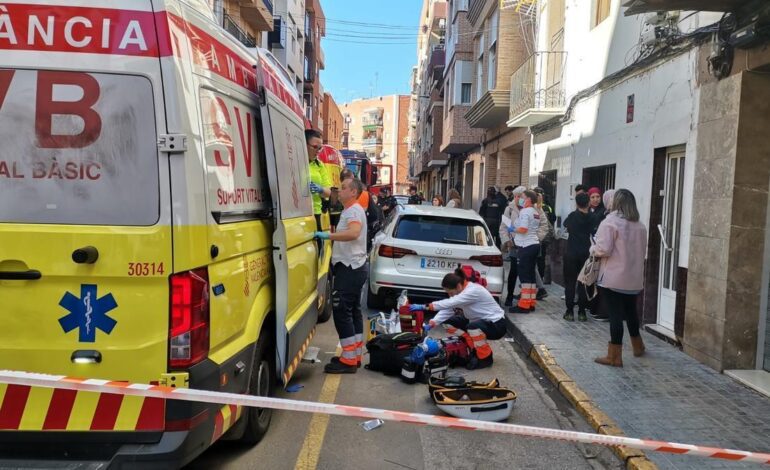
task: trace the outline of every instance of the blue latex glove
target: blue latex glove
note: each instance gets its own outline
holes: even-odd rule
[[[329,240],[330,236],[330,232],[320,231],[318,231],[314,233],[314,237],[318,239],[327,240]]]
[[[427,306],[422,304],[411,304],[409,308],[410,313],[411,312],[418,311],[423,311],[427,310]]]
[[[510,234],[514,234],[515,230],[513,227],[507,227],[508,233]]]
[[[423,329],[425,333],[427,333],[431,330],[432,326],[430,323],[424,323],[423,325]]]
[[[310,185],[309,186],[311,193],[315,194],[319,194],[323,193],[323,188],[312,182],[308,184]]]

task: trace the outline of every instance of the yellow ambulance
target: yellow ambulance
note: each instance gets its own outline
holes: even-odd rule
[[[329,247],[316,248],[301,102],[291,78],[267,50],[246,48],[218,26],[206,0],[81,0],[77,2],[11,1],[0,5],[0,307],[0,368],[260,395],[268,395],[291,378],[321,318],[330,316]],[[0,385],[0,466],[40,465],[52,459],[105,464],[112,468],[173,468],[186,464],[222,437],[256,444],[270,424],[271,411],[103,394]]]

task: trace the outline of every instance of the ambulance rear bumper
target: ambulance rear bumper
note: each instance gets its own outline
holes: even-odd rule
[[[181,467],[191,456],[191,451],[186,444],[195,439],[187,439],[195,430],[185,431],[146,433],[117,433],[113,432],[97,433],[72,433],[26,432],[0,433],[0,469],[13,468],[91,469],[164,469]],[[41,449],[45,449],[45,460],[41,459]]]

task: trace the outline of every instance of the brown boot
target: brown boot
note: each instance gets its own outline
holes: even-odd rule
[[[622,345],[616,345],[608,342],[608,352],[607,357],[603,357],[595,358],[595,362],[604,365],[612,366],[617,367],[623,367],[622,358]]]
[[[645,352],[645,346],[641,336],[634,337],[630,337],[633,349],[633,353],[635,357],[641,357]]]

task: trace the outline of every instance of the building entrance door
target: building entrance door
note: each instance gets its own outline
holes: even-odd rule
[[[681,219],[685,165],[685,147],[677,147],[667,150],[665,180],[663,196],[663,212],[662,223],[657,226],[661,236],[658,306],[658,324],[673,332],[675,319],[677,279],[680,249]]]

